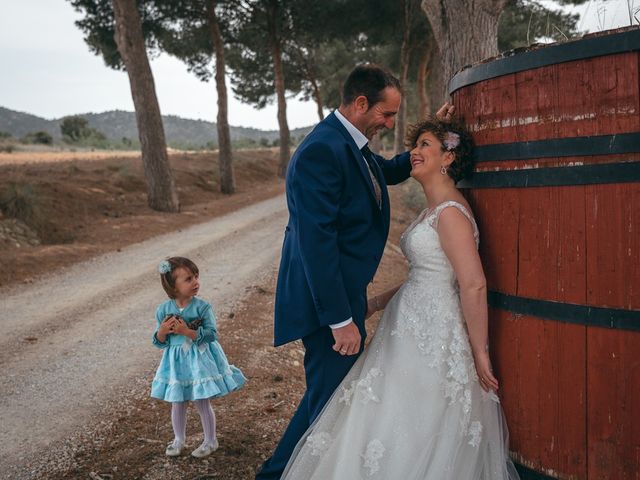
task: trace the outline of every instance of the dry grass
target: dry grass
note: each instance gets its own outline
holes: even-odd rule
[[[12,152],[0,152],[0,165],[14,165],[38,163],[64,162],[77,160],[84,161],[104,160],[114,158],[140,158],[140,151],[14,151]]]

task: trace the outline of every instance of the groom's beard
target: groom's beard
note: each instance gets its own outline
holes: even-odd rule
[[[377,134],[385,129],[385,127],[383,126],[376,126],[366,130],[365,135],[369,141],[373,140],[373,139]]]

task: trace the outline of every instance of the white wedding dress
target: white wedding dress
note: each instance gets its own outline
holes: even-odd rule
[[[440,244],[436,228],[439,215],[447,207],[460,209],[473,225],[477,242],[478,236],[476,224],[467,209],[457,202],[445,202],[431,211],[423,212],[402,236],[401,247],[410,264],[408,279],[388,304],[372,341],[345,378],[314,423],[299,442],[281,478],[291,480],[347,480],[370,479],[399,480],[495,480],[519,478],[508,454],[508,433],[497,394],[484,392],[478,382],[465,323],[462,314],[455,274]]]

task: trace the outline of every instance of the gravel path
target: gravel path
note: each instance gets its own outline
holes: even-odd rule
[[[118,390],[140,382],[140,376],[154,367],[159,357],[158,350],[151,345],[155,306],[166,299],[156,272],[158,262],[168,255],[181,255],[191,257],[200,267],[202,297],[211,301],[218,312],[228,312],[246,293],[249,287],[271,272],[278,259],[287,216],[283,195],[211,221],[149,240],[77,265],[30,285],[21,285],[0,291],[1,331],[0,341],[0,477],[15,472],[50,447],[85,425],[115,397]]]

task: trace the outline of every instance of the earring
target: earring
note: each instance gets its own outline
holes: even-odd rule
[[[446,175],[447,173],[447,168],[443,165],[442,164],[440,171],[440,172],[442,175]]]

